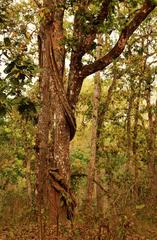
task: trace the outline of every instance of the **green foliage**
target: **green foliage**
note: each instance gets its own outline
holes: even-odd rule
[[[25,223],[30,221],[30,216],[32,216],[32,220],[34,219],[33,212],[34,211],[29,208],[29,202],[27,194],[25,190],[26,189],[20,189],[16,190],[13,190],[7,191],[2,194],[1,192],[0,197],[0,222],[5,228],[8,224],[9,223],[13,225],[13,226],[21,221],[24,221]]]
[[[86,168],[88,161],[88,157],[83,152],[78,149],[76,149],[75,152],[71,153],[70,159],[71,157],[72,166],[73,170],[77,169],[75,170],[81,169],[79,170],[83,169],[82,170]]]
[[[11,0],[1,1],[0,6],[0,16],[1,20],[0,27],[0,35],[1,33],[0,45],[1,49],[0,60],[3,64],[2,67],[3,73],[1,74],[0,91],[0,109],[1,117],[3,117],[10,111],[13,106],[21,101],[25,97],[25,93],[27,89],[31,87],[34,78],[37,72],[37,68],[35,62],[35,58],[31,57],[36,53],[37,47],[33,44],[34,39],[35,31],[30,29],[29,25],[32,24],[31,28],[35,27],[34,11],[31,5],[28,3],[26,7],[24,2],[15,3]],[[18,99],[21,97],[21,100]]]
[[[1,103],[0,101],[0,117],[4,117],[6,115],[7,111],[6,104],[5,103]]]
[[[157,5],[157,0],[149,0],[153,3],[151,4]]]
[[[37,122],[37,110],[34,102],[33,102],[27,97],[23,97],[22,99],[21,97],[18,105],[18,108],[17,108],[22,117],[28,121],[29,120],[31,120],[35,125]]]
[[[17,184],[20,177],[24,177],[23,169],[22,166],[22,162],[20,161],[16,161],[15,164],[13,164],[11,168],[9,166],[3,169],[2,170],[0,173],[0,182],[4,181],[4,185],[1,185],[0,188],[1,190],[5,190],[6,185],[5,187],[6,182],[8,185],[9,183],[12,184]]]
[[[70,157],[71,161],[72,172],[71,181],[73,191],[76,191],[78,194],[80,186],[84,186],[85,182],[86,179],[84,175],[86,172],[88,162],[89,160],[87,155],[80,150],[78,149],[77,149],[73,152],[72,152]]]

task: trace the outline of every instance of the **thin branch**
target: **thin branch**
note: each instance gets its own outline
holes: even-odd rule
[[[89,34],[86,36],[83,46],[84,51],[82,52],[87,52],[91,49],[92,45],[97,33],[98,33],[99,25],[103,23],[105,19],[107,19],[109,13],[109,9],[110,3],[113,1],[111,0],[104,0],[102,4],[101,8],[96,18],[91,19],[90,22],[91,22],[89,27],[90,31],[89,29]]]
[[[34,0],[34,1],[38,8],[42,8],[42,4],[37,0]]]
[[[113,60],[117,58],[123,51],[125,47],[128,40],[133,33],[138,27],[153,10],[154,10],[155,6],[148,1],[145,1],[145,2],[141,8],[136,14],[134,17],[122,31],[118,41],[108,54],[97,60],[93,63],[88,65],[85,65],[82,69],[81,74],[80,72],[80,77],[84,78],[98,71],[102,70],[107,66],[113,62]]]
[[[69,75],[69,83],[67,93],[71,102],[71,104],[75,109],[75,105],[77,101],[76,94],[70,94],[73,93],[79,93],[82,85],[82,82],[83,78],[77,73],[81,73],[80,69],[82,68],[81,58],[82,60],[83,55],[92,49],[94,41],[98,32],[100,24],[108,17],[109,9],[109,4],[110,4],[112,0],[103,0],[100,10],[96,17],[95,16],[91,14],[90,16],[89,23],[84,24],[84,19],[80,18],[80,13],[84,14],[85,17],[86,15],[86,10],[90,1],[87,0],[86,3],[84,1],[83,6],[79,4],[77,12],[75,13],[74,24],[73,36],[76,41],[75,48],[73,48],[71,56],[71,61]],[[83,25],[87,25],[86,26],[88,30],[88,33],[86,33],[85,34]],[[74,81],[74,78],[78,80]]]
[[[153,64],[157,63],[157,60],[155,60],[153,61],[147,64],[150,66]]]
[[[112,1],[113,0],[104,0],[101,7],[100,11],[97,17],[94,22],[96,24],[102,23],[108,16],[109,10],[109,6]]]

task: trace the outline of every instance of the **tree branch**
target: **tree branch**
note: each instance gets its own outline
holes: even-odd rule
[[[109,12],[109,7],[112,0],[104,0],[101,6],[101,8],[97,16],[92,19],[91,18],[91,22],[89,28],[89,34],[85,37],[83,45],[84,53],[89,51],[89,49],[90,51],[93,44],[94,39],[96,38],[96,34],[98,33],[99,25],[103,23],[105,19],[107,19]]]
[[[71,103],[71,105],[74,109],[78,98],[78,96],[80,92],[83,80],[83,78],[79,76],[79,72],[81,72],[82,66],[81,60],[83,55],[92,49],[93,43],[96,37],[96,35],[99,29],[100,24],[106,19],[107,19],[109,10],[109,4],[110,4],[112,0],[103,0],[101,5],[100,10],[96,17],[93,16],[95,15],[90,15],[89,23],[84,23],[84,18],[80,18],[80,13],[86,16],[87,12],[87,8],[90,1],[87,0],[87,1],[83,3],[83,7],[82,5],[78,5],[78,9],[75,15],[74,22],[74,26],[73,37],[75,40],[75,49],[72,50],[70,65],[69,78],[68,86],[67,95]],[[83,25],[87,27],[88,31],[85,34]]]
[[[101,7],[100,11],[97,17],[94,22],[96,24],[102,23],[108,16],[109,10],[109,6],[112,1],[113,0],[104,0]]]
[[[37,0],[34,0],[34,2],[40,10],[41,7],[42,9],[42,4]]]
[[[118,41],[108,54],[97,60],[93,63],[88,65],[85,65],[82,69],[81,73],[80,74],[81,77],[84,78],[98,71],[102,70],[107,66],[113,62],[113,60],[117,58],[123,51],[125,47],[128,40],[133,33],[138,27],[153,10],[154,9],[156,5],[151,3],[150,1],[146,0],[142,7],[141,8],[136,14],[134,17],[127,25],[122,31]]]

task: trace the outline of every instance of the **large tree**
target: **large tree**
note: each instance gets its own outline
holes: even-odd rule
[[[155,8],[156,2],[151,0],[139,1],[125,1],[103,0],[96,1],[92,0],[67,1],[63,0],[43,0],[43,4],[36,2],[42,13],[39,35],[39,50],[40,78],[41,108],[39,116],[37,142],[38,169],[37,174],[37,184],[39,209],[42,214],[42,207],[45,203],[45,199],[49,200],[53,216],[57,220],[60,213],[60,199],[62,199],[66,207],[68,219],[72,217],[75,204],[73,197],[70,190],[70,173],[69,150],[70,141],[74,138],[76,129],[75,111],[83,81],[86,77],[98,71],[102,70],[114,61],[123,51],[130,37],[138,27]],[[87,54],[93,56],[97,43],[97,34],[103,33],[101,32],[117,37],[117,32],[119,35],[118,39],[106,53],[98,59],[86,64],[83,61],[83,57]],[[64,26],[65,16],[66,12],[71,13],[73,21],[71,28],[72,33],[70,38],[67,37],[66,30]],[[70,65],[68,74],[65,74],[66,56],[67,49],[70,50]],[[120,12],[120,8],[126,12]]]

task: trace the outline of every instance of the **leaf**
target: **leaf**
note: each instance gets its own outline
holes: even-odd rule
[[[145,206],[145,204],[139,204],[141,205],[136,205],[136,209],[139,210],[143,209]]]
[[[37,111],[35,106],[35,102],[34,104],[28,97],[23,97],[20,101],[18,106],[18,110],[19,112],[22,116],[24,118],[27,120],[35,120]]]
[[[4,117],[5,116],[7,112],[6,105],[2,103],[0,103],[0,117]]]
[[[15,76],[15,78],[18,78],[20,74],[20,72],[18,72]]]
[[[30,39],[31,38],[31,34],[28,32],[26,32],[25,35],[27,39]]]
[[[5,39],[4,37],[4,42],[5,46],[10,46],[11,44],[10,38],[6,37]]]
[[[15,62],[14,61],[9,64],[8,65],[4,70],[4,74],[5,72],[7,74],[11,72],[15,65]]]
[[[151,0],[151,2],[152,4],[157,5],[157,0]]]
[[[2,92],[0,92],[0,99],[2,100],[6,100],[6,94]]]
[[[25,78],[25,74],[21,73],[20,72],[19,77],[20,79],[24,80]]]

